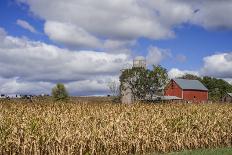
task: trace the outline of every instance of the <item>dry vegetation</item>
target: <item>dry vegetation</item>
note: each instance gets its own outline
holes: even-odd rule
[[[168,152],[186,149],[209,148],[231,146],[232,142],[232,105],[222,104],[207,104],[203,105],[189,104],[142,104],[128,105],[112,104],[104,102],[85,99],[74,99],[68,103],[54,103],[48,100],[42,100],[32,103],[25,101],[0,101],[0,154],[52,154],[56,155],[81,154],[142,154],[152,152]]]

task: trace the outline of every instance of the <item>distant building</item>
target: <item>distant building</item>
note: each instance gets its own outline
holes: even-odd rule
[[[4,94],[1,94],[0,97],[1,98],[5,98],[8,97]]]
[[[200,81],[196,80],[177,79],[172,79],[166,87],[165,90],[165,96],[175,96],[182,99],[183,100],[188,101],[203,102],[208,100],[208,90]]]
[[[227,93],[222,99],[223,103],[224,102],[232,103],[232,93]]]

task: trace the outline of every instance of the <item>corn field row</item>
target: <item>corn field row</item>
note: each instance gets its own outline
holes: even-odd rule
[[[107,103],[97,103],[86,101],[73,101],[69,103],[54,103],[51,101],[40,101],[32,103],[28,103],[25,101],[6,101],[2,100],[0,103],[0,154],[51,155],[92,154],[142,154],[154,152],[164,153],[187,149],[210,148],[232,146],[232,105],[226,104],[142,104],[127,105]]]

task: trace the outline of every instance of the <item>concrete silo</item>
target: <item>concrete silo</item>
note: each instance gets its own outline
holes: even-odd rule
[[[124,82],[123,84],[122,82],[121,96],[122,94],[121,98],[121,102],[124,104],[130,104],[134,102],[133,100],[133,96],[132,91],[130,87],[129,83]],[[131,67],[136,68],[146,68],[146,59],[144,58],[145,57],[140,56],[136,57],[133,61],[133,66]],[[132,68],[125,68],[127,69],[123,69],[122,72],[127,71]]]

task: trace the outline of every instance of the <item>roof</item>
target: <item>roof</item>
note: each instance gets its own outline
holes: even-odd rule
[[[162,95],[161,100],[183,100],[181,98],[174,96],[163,96]]]
[[[228,93],[228,95],[232,97],[232,93]]]
[[[197,80],[193,80],[179,79],[173,79],[181,88],[182,89],[199,90],[208,91],[208,90],[201,82]]]
[[[156,95],[152,97],[152,100],[183,100],[181,98],[174,96],[162,96]],[[148,98],[147,98],[148,100],[150,99]]]

